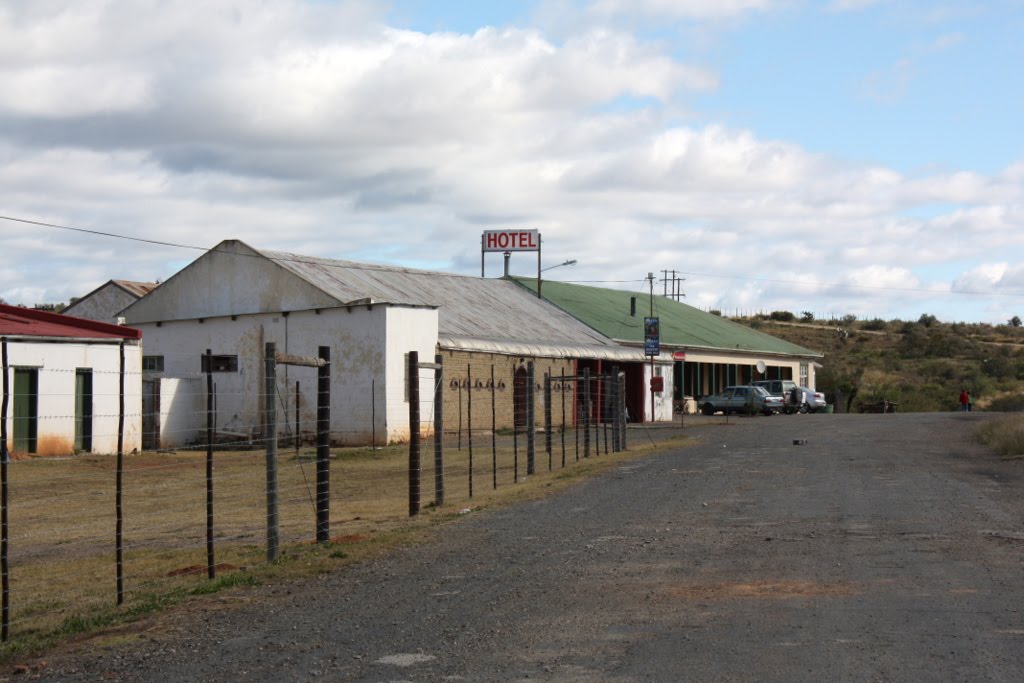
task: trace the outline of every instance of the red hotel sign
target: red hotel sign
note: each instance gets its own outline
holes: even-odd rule
[[[496,230],[494,231],[484,231],[482,237],[482,248],[484,252],[536,251],[540,251],[540,236],[538,230]]]

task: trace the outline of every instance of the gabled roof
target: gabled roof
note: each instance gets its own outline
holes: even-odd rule
[[[380,303],[436,307],[439,311],[439,336],[449,340],[466,339],[570,345],[612,346],[609,339],[550,304],[526,292],[511,281],[391,266],[309,257],[283,252],[258,250],[261,254],[343,304],[371,304]]]
[[[0,335],[12,337],[48,337],[94,339],[141,339],[142,332],[136,329],[60,314],[8,305],[0,304]]]
[[[654,296],[654,315],[659,318],[660,342],[663,347],[752,352],[817,358],[824,355],[668,298]],[[542,291],[544,298],[607,337],[622,343],[643,345],[645,336],[644,318],[650,314],[650,296],[645,294],[552,281],[543,281]],[[510,278],[525,290],[535,293],[537,288],[536,278]],[[636,315],[631,315],[631,300],[636,297]]]
[[[123,313],[133,324],[367,305],[425,307],[438,309],[438,342],[445,348],[520,355],[530,354],[575,357],[644,358],[633,349],[625,349],[558,308],[532,295],[511,281],[299,255],[291,253],[256,249],[238,240],[225,240],[165,281],[156,291],[128,307]]]

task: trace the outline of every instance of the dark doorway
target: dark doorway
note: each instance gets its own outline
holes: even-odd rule
[[[75,384],[75,431],[74,448],[76,452],[91,452],[93,447],[93,374],[91,369],[80,369],[76,369]]]
[[[517,429],[527,427],[527,407],[528,393],[527,389],[528,379],[528,374],[527,369],[523,366],[519,366],[514,373],[513,390],[514,424]]]
[[[13,432],[14,452],[33,454],[37,453],[38,417],[38,370],[29,368],[16,368],[14,375],[14,388],[13,415],[14,419]]]

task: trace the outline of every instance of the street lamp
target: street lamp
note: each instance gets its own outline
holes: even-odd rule
[[[577,264],[577,260],[573,259],[571,260],[567,260],[562,263],[550,266],[542,269],[541,272],[564,266],[572,266]]]
[[[538,298],[542,298],[541,293],[541,280],[540,273],[545,271],[564,266],[573,266],[577,264],[577,260],[571,259],[558,264],[543,268],[538,272],[538,277],[537,282],[538,286],[537,291]]]

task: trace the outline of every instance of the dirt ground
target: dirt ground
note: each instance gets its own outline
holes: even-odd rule
[[[313,580],[228,593],[70,646],[7,672],[12,678],[79,681],[603,681],[1024,681],[1024,460],[1001,460],[971,437],[985,413],[939,414],[817,415],[721,419],[688,418],[686,433],[701,437],[701,445],[650,455],[550,498],[464,516],[424,543]]]

